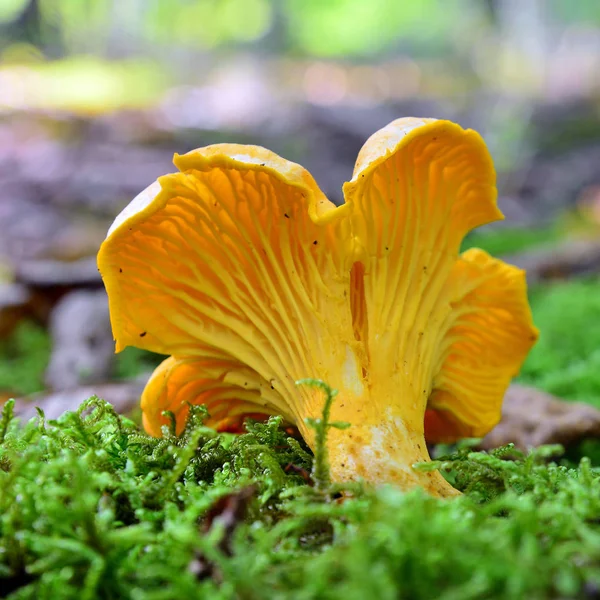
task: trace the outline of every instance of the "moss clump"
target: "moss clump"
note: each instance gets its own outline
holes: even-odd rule
[[[507,448],[487,454],[464,449],[435,463],[467,494],[450,502],[431,498],[419,491],[404,494],[393,488],[352,488],[351,496],[341,499],[339,489],[313,487],[310,475],[312,457],[303,444],[286,433],[278,419],[248,426],[248,433],[238,436],[218,434],[203,425],[204,409],[194,406],[185,430],[179,438],[166,428],[163,439],[149,438],[102,401],[92,397],[75,412],[48,423],[40,416],[22,427],[11,418],[11,403],[6,406],[0,427],[0,591],[11,599],[64,599],[279,598],[389,598],[426,599],[596,597],[600,589],[600,478],[585,459],[575,469],[546,462],[558,449],[549,448],[508,461]]]

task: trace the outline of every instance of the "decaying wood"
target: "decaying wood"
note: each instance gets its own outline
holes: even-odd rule
[[[516,255],[503,257],[508,262],[526,270],[528,283],[532,285],[545,280],[563,279],[600,272],[600,239],[583,239],[581,240],[569,240],[550,247],[528,251]]]
[[[514,384],[509,389],[505,397],[501,421],[483,440],[481,445],[483,449],[490,449],[513,442],[520,449],[525,450],[545,444],[561,444],[568,447],[588,438],[600,437],[600,410],[581,402],[567,402],[535,388]]]
[[[47,419],[56,419],[68,410],[76,410],[83,401],[94,395],[111,403],[119,414],[127,414],[139,407],[140,397],[145,385],[145,380],[130,381],[78,387],[74,389],[48,393],[44,392],[26,397],[16,399],[15,408],[15,414],[25,420],[36,416],[36,407],[41,407]]]
[[[220,527],[222,531],[222,536],[218,546],[221,552],[229,557],[232,553],[232,538],[238,526],[245,521],[251,501],[257,495],[258,487],[254,484],[243,488],[239,491],[224,495],[215,502],[204,517],[200,535],[207,535],[215,527]],[[216,566],[199,551],[188,565],[188,570],[199,580],[211,577],[218,581],[222,581],[222,575]]]
[[[11,283],[0,283],[0,337],[4,337],[10,333],[15,325],[21,318],[29,313],[30,304],[32,299],[32,294],[27,287],[19,284]]]

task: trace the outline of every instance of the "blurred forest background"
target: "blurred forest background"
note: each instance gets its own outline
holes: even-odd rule
[[[118,404],[135,405],[144,379],[158,358],[128,349],[115,361],[105,299],[94,256],[113,218],[128,201],[160,175],[172,171],[171,154],[222,141],[261,144],[308,168],[331,199],[341,202],[341,183],[350,178],[357,151],[372,132],[399,116],[445,117],[480,131],[491,149],[499,175],[500,206],[508,220],[471,237],[466,243],[480,245],[529,269],[534,309],[543,337],[526,366],[522,380],[566,397],[600,403],[600,292],[593,275],[600,270],[600,4],[597,0],[77,0],[0,0],[0,381],[0,398],[32,395],[53,416],[95,392]],[[587,305],[573,304],[585,296]]]

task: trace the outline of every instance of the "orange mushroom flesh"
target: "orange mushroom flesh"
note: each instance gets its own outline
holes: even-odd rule
[[[320,415],[323,399],[318,389],[294,384],[307,376],[323,380],[339,391],[330,418],[351,423],[347,430],[330,430],[327,441],[332,478],[337,481],[389,482],[406,489],[419,485],[438,497],[457,494],[438,472],[416,472],[411,465],[429,459],[425,441],[445,441],[486,434],[499,420],[504,392],[537,338],[527,300],[524,272],[475,249],[459,254],[462,239],[472,228],[503,218],[496,205],[495,172],[481,136],[445,120],[403,118],[374,134],[360,151],[352,180],[344,185],[345,204],[337,207],[326,198],[307,171],[261,147],[221,144],[174,156],[178,172],[163,177],[140,194],[117,218],[99,252],[98,262],[108,293],[117,352],[131,345],[171,356],[155,370],[142,396],[144,426],[151,435],[160,436],[164,410],[173,411],[180,431],[187,415],[187,403],[207,405],[214,426],[230,429],[246,415],[279,414],[297,426],[309,446],[314,446],[314,434],[304,419]]]

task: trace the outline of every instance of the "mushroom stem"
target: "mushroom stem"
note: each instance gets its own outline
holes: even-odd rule
[[[410,431],[403,422],[396,419],[395,422],[382,422],[380,426],[372,426],[356,425],[346,430],[329,430],[327,445],[332,480],[339,482],[355,480],[359,477],[371,484],[393,483],[405,491],[419,486],[436,497],[450,497],[460,495],[460,492],[451,486],[438,471],[423,472],[414,470],[411,465],[420,462],[426,462],[430,460],[423,433]],[[364,443],[370,438],[370,442]]]
[[[424,407],[422,402],[386,402],[367,388],[363,396],[358,396],[350,391],[341,390],[331,410],[331,421],[340,420],[350,422],[351,426],[346,429],[328,429],[326,445],[332,481],[345,482],[361,479],[370,484],[392,483],[405,490],[420,487],[437,497],[451,497],[460,495],[459,491],[452,487],[438,471],[416,471],[412,467],[415,463],[428,462],[430,458],[424,436]],[[314,448],[314,431],[303,422],[299,427],[304,439]],[[408,395],[398,396],[407,399]]]

